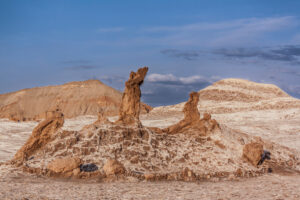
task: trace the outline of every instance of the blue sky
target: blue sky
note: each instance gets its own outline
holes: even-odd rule
[[[130,71],[143,66],[149,66],[150,70],[142,89],[143,101],[155,106],[178,103],[186,100],[191,90],[198,90],[218,80],[226,78],[241,78],[264,83],[274,83],[290,94],[300,98],[300,0],[227,0],[195,1],[191,0],[179,1],[172,0],[132,1],[101,0],[97,1],[29,0],[25,1],[9,0],[0,0],[0,94],[26,88],[49,85],[54,85],[76,80],[98,79],[115,88],[122,90]]]

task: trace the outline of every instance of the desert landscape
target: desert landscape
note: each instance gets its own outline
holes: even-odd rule
[[[191,92],[186,101],[179,104],[153,108],[141,102],[142,91],[140,87],[146,77],[148,68],[144,67],[130,73],[123,94],[97,81],[90,81],[70,83],[59,86],[53,86],[29,89],[0,95],[0,181],[0,199],[7,199],[279,199],[300,199],[300,100],[290,96],[275,85],[257,83],[240,79],[224,79],[196,92]],[[34,106],[29,102],[34,95]]]

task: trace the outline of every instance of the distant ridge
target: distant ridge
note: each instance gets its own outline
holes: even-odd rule
[[[36,120],[45,118],[46,111],[53,110],[58,107],[64,114],[66,118],[71,118],[82,115],[96,115],[100,110],[110,116],[117,115],[120,105],[122,97],[122,93],[115,89],[106,85],[98,80],[87,80],[85,81],[78,81],[66,83],[62,85],[39,87],[29,89],[25,89],[5,94],[0,94],[0,118],[8,118],[15,121],[23,121]],[[150,109],[152,108],[142,103],[143,109],[141,110],[145,111],[145,108]]]
[[[232,79],[224,79],[216,82],[212,85],[204,89],[199,91],[200,99],[204,100],[225,101],[233,101],[252,102],[282,97],[289,97],[289,95],[276,86],[271,84],[263,84],[241,79],[236,79],[230,78]]]
[[[246,80],[240,79],[235,79],[231,78],[229,79],[225,79],[218,81],[207,87],[203,89],[198,91],[199,95],[199,99],[198,108],[200,113],[207,112],[214,114],[218,114],[236,112],[244,111],[267,110],[275,109],[276,110],[296,108],[300,108],[300,100],[292,97],[275,85],[258,83]],[[168,106],[155,107],[151,113],[176,112],[180,112],[183,108],[184,102],[179,104]]]

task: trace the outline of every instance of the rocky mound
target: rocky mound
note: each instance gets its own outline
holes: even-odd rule
[[[58,107],[60,108],[66,118],[72,118],[81,115],[97,115],[98,112],[102,110],[108,115],[112,116],[118,114],[122,99],[122,93],[108,86],[97,80],[87,80],[89,81],[76,82],[72,82],[61,85],[55,86],[39,87],[30,89],[26,89],[11,93],[0,95],[0,118],[8,118],[15,121],[28,121],[32,120],[45,119],[47,111],[56,109]],[[149,112],[152,108],[146,104],[142,104],[142,112]]]
[[[241,79],[225,79],[219,81],[204,89],[199,91],[200,98],[201,100],[224,101],[230,101],[251,102],[255,102],[260,100],[264,100],[277,98],[284,97],[288,97],[290,96],[276,86],[271,84],[263,84]]]
[[[199,91],[199,98],[198,109],[203,113],[207,112],[211,114],[221,114],[239,112],[250,111],[273,110],[271,109],[277,110],[294,109],[292,108],[300,109],[300,100],[292,97],[287,94],[278,87],[274,85],[270,84],[264,84],[252,82],[247,80],[237,79],[225,79],[217,82]],[[176,105],[156,107],[151,114],[156,114],[167,113],[168,116],[172,112],[174,113],[179,112],[183,109],[184,103],[181,103]]]
[[[299,154],[285,147],[271,143],[267,143],[259,138],[236,132],[223,125],[220,125],[206,114],[201,119],[197,108],[198,94],[193,92],[184,107],[185,118],[178,123],[164,129],[143,127],[140,122],[138,113],[140,109],[132,104],[139,103],[140,95],[140,86],[147,72],[148,68],[141,68],[136,73],[132,72],[127,82],[119,115],[119,119],[113,123],[108,121],[104,115],[100,114],[98,120],[93,124],[87,126],[79,131],[65,131],[54,125],[54,121],[48,123],[43,122],[37,127],[28,141],[15,156],[13,163],[17,163],[26,171],[43,175],[52,176],[74,177],[83,178],[96,176],[102,180],[121,177],[135,177],[139,179],[154,180],[182,180],[189,181],[216,178],[231,178],[243,176],[248,177],[258,175],[274,169],[300,170]],[[271,152],[272,157],[261,164],[261,159],[258,163],[256,158],[262,158],[264,149]],[[34,143],[42,144],[35,146],[34,151],[30,150]],[[41,139],[45,136],[46,140]]]

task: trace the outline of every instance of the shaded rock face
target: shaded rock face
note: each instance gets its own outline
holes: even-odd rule
[[[261,157],[264,151],[263,150],[263,145],[260,143],[256,142],[252,142],[245,145],[243,149],[243,158],[244,158],[254,166],[256,167],[260,161],[261,159]]]
[[[54,136],[58,130],[59,129],[63,126],[64,122],[64,117],[62,113],[58,110],[51,112],[51,116],[45,120],[40,123],[37,127],[35,127],[30,137],[24,145],[18,151],[15,155],[13,161],[20,162],[21,160],[21,162],[28,159],[35,151],[43,147],[48,143],[54,139]]]
[[[139,68],[137,72],[131,72],[130,75],[129,79],[125,84],[125,89],[122,97],[122,101],[119,113],[119,119],[116,123],[122,123],[127,125],[139,123],[140,124],[139,118],[140,110],[141,102],[140,104],[141,93],[140,86],[141,86],[148,71],[148,67],[142,67],[144,68]]]
[[[109,158],[103,167],[103,171],[105,172],[106,176],[116,175],[123,174],[125,173],[125,169],[123,165],[119,162],[116,160],[110,159]]]
[[[93,124],[110,124],[111,123],[108,119],[104,114],[104,113],[100,111],[98,114],[98,118],[96,122]]]
[[[204,115],[203,119],[200,119],[200,114],[197,107],[199,100],[199,94],[196,92],[192,92],[190,93],[190,97],[189,99],[184,106],[183,113],[184,111],[184,119],[177,123],[163,130],[165,132],[172,134],[178,133],[182,132],[195,131],[195,130],[201,134],[199,135],[205,135],[209,132],[210,132],[217,127],[218,127],[218,123],[214,120],[212,120],[210,114],[206,113],[204,113]]]
[[[81,163],[81,159],[77,157],[69,157],[65,158],[58,158],[52,161],[48,164],[47,169],[57,174],[64,175],[72,175],[76,173],[77,173],[78,170]]]
[[[196,92],[191,92],[190,95],[190,97],[188,101],[184,106],[183,113],[184,111],[184,121],[189,122],[196,121],[200,120],[200,115],[197,107],[199,100],[199,94]]]

